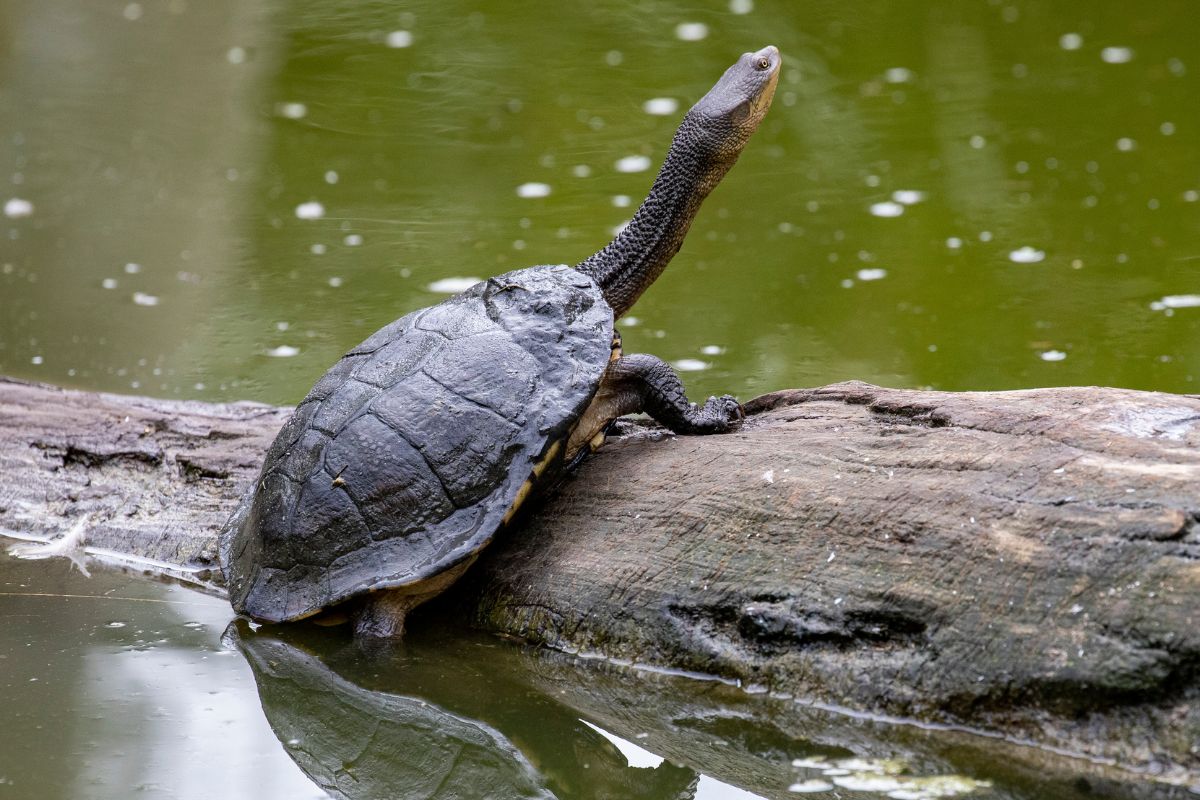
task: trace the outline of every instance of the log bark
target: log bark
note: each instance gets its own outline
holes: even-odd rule
[[[750,401],[748,422],[737,434],[678,438],[635,422],[502,534],[450,596],[434,604],[487,628],[566,650],[738,679],[749,689],[788,694],[857,712],[964,727],[1110,762],[1172,782],[1200,785],[1200,397],[1096,388],[1065,388],[993,393],[922,393],[849,383],[781,392]],[[252,404],[217,405],[91,394],[0,379],[0,528],[19,536],[51,540],[86,517],[86,547],[96,557],[137,556],[135,567],[164,571],[220,592],[214,534],[249,484],[287,410]]]

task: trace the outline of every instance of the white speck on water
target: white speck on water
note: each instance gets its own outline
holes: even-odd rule
[[[136,274],[140,272],[142,268],[140,264],[134,263],[126,263],[124,266],[125,273],[130,274]]]
[[[1043,361],[1050,362],[1057,362],[1065,360],[1067,356],[1065,352],[1057,350],[1049,350],[1040,353],[1040,357]]]
[[[290,323],[286,321],[278,321],[275,325],[276,330],[281,331],[287,331],[290,327]]]
[[[326,245],[319,243],[315,243],[310,246],[310,252],[315,255],[322,255],[326,253],[327,249]]]
[[[912,71],[904,67],[894,67],[886,70],[884,74],[884,78],[886,82],[895,84],[908,82],[914,77]]]
[[[741,15],[748,14],[752,12],[754,8],[754,4],[753,0],[730,0],[729,7],[731,13]]]
[[[705,355],[713,356],[722,354],[725,352],[725,348],[717,345],[707,345],[702,347],[700,352]]]
[[[1084,611],[1084,607],[1079,604],[1074,604],[1069,608],[1069,613],[1073,615],[1077,615]]]
[[[992,240],[993,236],[992,232],[986,230],[979,233],[978,237],[981,242],[989,242]]]
[[[896,202],[905,205],[912,205],[923,201],[928,196],[925,192],[918,190],[895,190],[892,195],[892,199]]]
[[[388,33],[385,40],[386,44],[389,48],[400,49],[410,47],[413,43],[413,36],[411,32],[406,30],[397,30]]]
[[[605,56],[605,62],[610,66],[619,66],[623,61],[623,52],[616,50],[609,50]]]
[[[451,277],[438,280],[431,283],[427,286],[427,290],[431,292],[453,294],[463,291],[478,283],[481,279],[474,277]]]
[[[333,276],[328,279],[328,285],[333,288],[338,288],[342,286],[344,281],[342,277],[337,276]]]
[[[840,282],[840,287],[847,289],[854,287],[854,281],[848,278],[844,279]]]
[[[344,244],[348,246],[360,246],[363,242],[363,237],[358,234],[349,234],[343,238]]]
[[[1039,263],[1045,259],[1045,252],[1029,246],[1023,246],[1017,250],[1011,251],[1008,255],[1010,261],[1020,264],[1028,264]]]
[[[339,175],[336,171],[332,170],[327,170],[324,175],[324,179],[326,183],[332,185],[338,183],[339,179]]]
[[[293,357],[301,353],[299,348],[287,345],[281,345],[264,352],[266,356],[279,358]]]
[[[951,249],[960,249],[963,244],[963,240],[958,237],[951,237],[946,240],[946,246]]]
[[[143,8],[140,3],[128,3],[123,10],[123,16],[130,21],[136,21],[142,17],[143,13]]]
[[[1165,296],[1159,300],[1155,301],[1150,304],[1151,309],[1157,311],[1185,308],[1200,307],[1200,294],[1190,294],[1188,295],[1175,295]]]
[[[1137,148],[1136,141],[1128,137],[1122,137],[1117,140],[1116,145],[1117,149],[1122,152],[1130,152]]]
[[[516,190],[518,197],[525,198],[540,198],[548,196],[551,192],[551,185],[539,182],[528,182],[518,186]]]
[[[905,207],[899,203],[891,201],[883,201],[871,205],[869,211],[874,216],[884,218],[893,218],[902,215]]]
[[[856,273],[856,277],[861,281],[873,281],[883,279],[887,274],[886,269],[878,268],[859,269]]]
[[[762,474],[762,478],[765,482],[774,484],[774,470],[768,470]]]
[[[708,34],[708,27],[704,23],[696,22],[688,22],[677,25],[675,29],[675,34],[678,39],[682,41],[699,41],[705,39]]]
[[[1188,190],[1183,193],[1182,198],[1185,202],[1195,202],[1200,199],[1200,193],[1195,190]]]
[[[1159,128],[1161,134],[1165,136],[1170,136],[1175,133],[1176,127],[1171,121],[1164,121]]]
[[[661,97],[648,100],[642,106],[644,112],[648,114],[662,116],[674,114],[678,110],[679,104],[676,99],[667,97]]]
[[[325,213],[325,208],[319,201],[310,201],[296,206],[295,212],[296,218],[309,220],[322,218]]]
[[[633,316],[628,316],[621,319],[622,326],[630,327],[634,327],[639,326],[641,322],[640,318]]]
[[[591,167],[585,164],[574,165],[571,171],[574,176],[580,178],[585,178],[590,176],[592,172]]]
[[[111,278],[106,278],[101,281],[101,287],[109,290],[117,288],[118,284],[118,280]]]
[[[40,365],[44,363],[43,356],[38,355],[31,357],[31,364],[36,365]]]
[[[303,119],[307,114],[307,107],[304,103],[296,102],[285,102],[277,105],[276,110],[277,115],[290,119]]]
[[[226,54],[227,61],[231,64],[238,65],[242,64],[246,59],[246,53],[245,49],[239,46],[234,46],[229,49]]]
[[[1063,50],[1072,51],[1080,49],[1083,44],[1083,39],[1080,34],[1073,32],[1068,32],[1059,37],[1059,45]]]
[[[613,206],[619,208],[629,207],[631,204],[631,197],[627,195],[614,195],[611,200]]]
[[[677,370],[686,372],[695,371],[701,371],[709,368],[709,364],[702,360],[686,358],[673,361],[673,365]]]
[[[970,137],[969,142],[970,146],[974,149],[983,149],[986,145],[986,139],[982,136],[977,134]]]
[[[835,787],[831,783],[818,779],[811,779],[805,781],[794,783],[788,787],[788,791],[794,793],[811,793],[826,792],[831,790]]]
[[[864,184],[869,187],[877,187],[881,182],[881,178],[877,175],[871,174],[864,177]]]
[[[132,296],[132,300],[136,305],[145,306],[155,306],[159,304],[159,297],[140,292],[135,292]]]
[[[1103,61],[1110,64],[1121,64],[1130,62],[1134,58],[1134,53],[1132,49],[1127,47],[1117,47],[1107,47],[1102,50],[1100,56]]]
[[[117,629],[126,627],[126,623],[117,621],[113,621],[106,624],[107,628]]]
[[[651,167],[651,161],[649,157],[642,155],[632,155],[621,158],[614,164],[615,168],[618,172],[627,173],[633,173],[645,171]]]
[[[30,201],[20,198],[15,197],[6,201],[4,208],[4,212],[6,216],[13,219],[27,217],[33,213],[34,207]]]

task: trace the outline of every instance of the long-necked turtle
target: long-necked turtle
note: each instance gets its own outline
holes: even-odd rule
[[[448,586],[466,569],[537,483],[546,482],[588,449],[599,445],[610,420],[642,410],[678,434],[723,433],[740,423],[743,411],[733,397],[710,398],[702,407],[688,402],[679,378],[667,364],[651,355],[621,355],[614,325],[676,254],[703,200],[728,171],[769,108],[778,79],[780,54],[772,45],[742,56],[684,117],[650,193],[627,226],[607,246],[576,266],[537,266],[489,279],[438,305],[409,314],[381,329],[338,361],[302,401],[267,453],[258,481],[222,531],[220,553],[234,610],[266,622],[301,620],[342,604],[363,636],[398,636],[407,610]]]

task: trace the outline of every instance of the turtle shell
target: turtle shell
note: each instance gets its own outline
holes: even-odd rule
[[[613,313],[592,279],[566,266],[541,266],[511,272],[477,284],[441,304],[414,312],[382,328],[339,360],[317,383],[284,426],[268,452],[259,479],[221,534],[221,559],[234,609],[258,619],[273,622],[301,619],[362,593],[416,584],[461,563],[489,542],[533,471],[570,432],[596,392],[612,351]]]

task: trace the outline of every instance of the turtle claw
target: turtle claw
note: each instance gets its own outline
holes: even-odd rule
[[[725,395],[718,397],[709,397],[700,412],[700,416],[705,420],[700,426],[707,432],[718,433],[730,431],[739,427],[745,418],[745,412],[740,403],[732,395]]]

